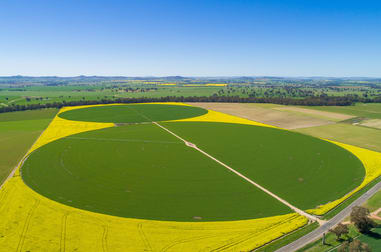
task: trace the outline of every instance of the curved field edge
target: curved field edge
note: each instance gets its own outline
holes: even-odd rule
[[[63,250],[105,251],[148,250],[173,251],[186,251],[218,249],[251,250],[286,234],[305,225],[308,220],[304,217],[297,214],[293,214],[241,221],[208,222],[198,223],[159,221],[151,221],[117,217],[95,213],[70,207],[48,199],[26,186],[22,180],[18,169],[14,177],[10,179],[0,191],[0,210],[3,220],[0,224],[0,233],[3,239],[0,239],[0,244],[7,250],[36,250],[40,251]],[[69,135],[113,126],[114,124],[77,122],[63,119],[56,117],[28,153],[50,142]]]
[[[220,161],[228,165],[272,193],[301,209],[312,209],[318,206],[342,197],[360,185],[364,179],[366,173],[363,163],[350,152],[332,143],[316,138],[300,134],[295,134],[290,131],[247,125],[228,123],[202,122],[167,122],[162,125]],[[321,188],[323,180],[325,187]],[[305,192],[314,192],[313,194]]]
[[[172,104],[156,103],[134,103],[130,104],[117,104],[113,106],[98,106],[81,108],[62,112],[58,116],[67,120],[89,122],[97,122],[128,123],[148,123],[152,121],[156,121],[158,122],[163,121],[183,119],[201,116],[207,114],[207,109],[191,106],[181,106]]]
[[[307,218],[294,214],[251,220],[223,222],[186,223],[169,222],[150,221],[122,218],[98,214],[66,206],[48,199],[36,193],[25,185],[18,173],[0,190],[1,205],[0,210],[4,220],[0,225],[0,232],[3,237],[0,242],[6,249],[31,250],[42,250],[73,249],[96,251],[101,250],[124,251],[129,249],[138,250],[159,250],[164,251],[177,250],[192,251],[196,250],[229,249],[247,250],[256,248],[303,226],[307,223]],[[113,124],[77,122],[60,119],[56,117],[44,133],[28,153],[47,143],[72,134],[114,126]],[[274,126],[257,123],[249,120],[212,111],[208,111],[206,115],[197,118],[183,119],[193,121],[228,122],[270,127]],[[80,107],[63,107],[60,112],[71,109],[76,109]],[[376,168],[372,162],[369,162],[372,168]],[[376,173],[380,173],[379,169],[373,169]],[[363,156],[359,159],[364,163]],[[371,167],[365,165],[367,170]],[[184,104],[174,103],[180,106]]]
[[[358,147],[326,139],[320,138],[323,140],[330,142],[339,146],[345,149],[350,152],[358,158],[363,164],[366,172],[365,177],[363,181],[360,185],[350,192],[342,197],[336,200],[320,206],[314,209],[307,210],[307,212],[316,215],[323,215],[327,213],[336,207],[349,198],[354,194],[359,191],[375,179],[381,176],[381,153]],[[198,117],[180,120],[175,121],[189,121],[212,122],[216,122],[235,123],[259,126],[277,128],[281,130],[287,130],[278,127],[269,125],[230,115],[215,111],[208,110],[208,114]]]
[[[23,181],[36,192],[55,201],[81,209],[116,216],[149,220],[200,222],[246,220],[268,217],[292,213],[291,209],[259,189],[245,182],[237,176],[233,176],[227,169],[223,169],[221,165],[187,146],[154,124],[145,124],[120,126],[82,133],[57,140],[41,147],[33,152],[24,163],[21,169]],[[177,123],[173,124],[202,125],[207,123]],[[228,124],[240,128],[245,125]],[[214,123],[216,128],[224,123]],[[255,126],[245,126],[251,129]]]
[[[240,221],[194,223],[186,223],[151,221],[116,217],[93,213],[69,207],[47,199],[39,195],[23,184],[20,177],[15,177],[7,183],[7,187],[1,190],[0,195],[4,200],[0,211],[4,221],[0,222],[0,229],[3,237],[0,241],[2,248],[7,251],[15,250],[30,251],[76,250],[83,251],[181,251],[209,250],[227,248],[246,251],[260,246],[300,227],[307,223],[307,219],[297,214],[291,214],[260,219]]]
[[[329,140],[323,139],[333,143],[349,151],[353,154],[360,159],[364,166],[366,171],[366,175],[361,185],[356,188],[341,198],[323,205],[322,205],[315,209],[308,210],[309,213],[317,215],[323,215],[336,207],[352,196],[354,194],[359,191],[366,186],[371,182],[381,176],[381,153],[354,146]]]

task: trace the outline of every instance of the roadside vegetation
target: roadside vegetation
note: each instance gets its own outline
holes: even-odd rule
[[[368,252],[372,251],[374,252],[381,251],[381,220],[371,214],[371,210],[363,206],[370,206],[373,211],[381,208],[381,200],[380,202],[381,191],[379,191],[362,206],[355,206],[346,222],[339,224],[328,232],[324,237],[306,246],[298,251],[301,252],[321,252],[326,251],[349,252],[361,251]]]
[[[381,208],[381,191],[379,191],[368,200],[364,205],[367,208],[372,212],[380,208]]]
[[[319,224],[316,222],[309,224],[291,233],[286,235],[263,246],[253,251],[258,252],[272,252],[298,239],[311,232],[319,227]]]

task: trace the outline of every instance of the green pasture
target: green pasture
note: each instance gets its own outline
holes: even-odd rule
[[[41,109],[39,110],[35,110],[21,111],[4,113],[0,113],[0,123],[4,122],[17,121],[36,120],[49,119],[49,120],[53,118],[56,114],[58,110],[59,109]]]
[[[61,139],[44,146],[34,152],[25,163],[22,169],[22,175],[25,182],[32,188],[43,195],[59,202],[82,209],[119,216],[160,220],[189,221],[212,221],[249,219],[290,213],[290,209],[210,159],[193,149],[188,147],[182,142],[154,124],[142,124],[138,125],[128,125],[83,133]]]
[[[372,229],[372,231],[368,234],[361,234],[359,238],[358,239],[362,242],[364,242],[368,244],[372,250],[372,252],[381,252],[381,227],[379,227]]]
[[[352,106],[309,106],[304,108],[320,110],[324,111],[340,113],[351,115],[359,117],[363,117],[375,119],[381,119],[381,103],[358,103]]]
[[[360,185],[365,175],[365,170],[360,160],[349,152],[331,143],[312,137],[284,130],[247,125],[201,122],[169,122],[161,124],[186,140],[195,144],[203,150],[240,172],[284,199],[302,209],[310,209],[341,197],[356,187]]]
[[[333,140],[344,143],[376,151],[381,152],[381,130],[367,127],[353,125],[345,123],[335,123],[337,124],[332,124],[320,126],[306,128],[302,128],[293,130],[301,133],[311,135],[317,137]]]
[[[372,212],[380,208],[381,208],[381,191],[379,191],[375,194],[366,202],[365,207],[366,207]]]
[[[336,235],[330,232],[327,232],[325,238],[325,244],[322,243],[322,238],[306,245],[306,246],[296,251],[299,252],[326,252],[330,251],[334,252],[338,251],[336,249],[345,241],[350,241],[354,239],[356,237],[358,237],[359,233],[356,228],[352,225],[349,225],[349,231],[348,235],[343,235],[341,241],[337,241],[337,239]]]
[[[150,88],[156,88],[156,90],[142,91],[128,92],[124,91],[125,87],[121,86],[111,89],[105,89],[106,85],[69,85],[67,86],[36,86],[17,89],[5,89],[0,92],[0,103],[3,103],[7,105],[11,103],[21,105],[34,104],[41,103],[41,104],[65,101],[94,100],[121,98],[135,98],[144,97],[157,98],[171,96],[182,96],[186,97],[193,96],[210,96],[214,94],[225,87],[194,87],[172,86],[144,85],[133,85],[128,87],[141,89]],[[26,100],[28,96],[30,100]]]
[[[60,117],[65,119],[82,121],[101,122],[128,123],[135,123],[157,121],[161,121],[181,119],[203,115],[207,113],[206,109],[195,107],[174,105],[154,104],[131,104],[129,105],[121,105],[107,106],[91,107],[67,111],[59,114]]]
[[[352,241],[357,239],[368,244],[370,247],[372,252],[381,252],[381,227],[375,228],[368,234],[360,234],[357,230],[353,225],[349,225],[349,234],[342,236],[342,241],[337,241],[336,237],[337,236],[330,232],[326,233],[325,244],[324,246],[322,242],[322,238],[307,245],[301,249],[297,250],[299,252],[320,252],[324,251],[337,252],[341,245],[346,241]]]
[[[318,97],[323,94],[330,96],[338,96],[357,95],[361,97],[365,94],[371,99],[380,95],[380,90],[368,87],[331,89],[317,86],[279,85],[269,85],[271,86],[243,83],[229,83],[224,81],[222,82],[230,84],[226,87],[208,86],[184,86],[185,82],[172,86],[165,86],[153,84],[144,84],[143,80],[139,82],[121,82],[115,81],[83,82],[79,83],[75,81],[57,86],[39,85],[15,86],[5,86],[0,89],[0,106],[5,106],[11,104],[25,105],[41,103],[42,104],[67,101],[65,102],[75,101],[92,100],[90,101],[105,99],[111,100],[119,98],[158,98],[170,96],[179,97],[192,97],[211,96],[215,95],[222,96],[257,97],[274,97],[293,98],[298,99],[314,95]],[[328,111],[342,112],[352,114],[363,114],[357,106],[344,107],[327,107]],[[326,107],[316,107],[316,109],[326,110]],[[372,111],[371,115],[375,115]],[[376,118],[380,118],[379,114]],[[373,116],[368,117],[373,119]]]
[[[4,113],[0,114],[0,183],[2,183],[9,174],[13,168],[15,168],[18,163],[37,138],[46,127],[57,112],[57,109],[48,109],[44,110],[40,110]]]

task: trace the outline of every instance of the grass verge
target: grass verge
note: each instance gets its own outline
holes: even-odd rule
[[[291,233],[286,235],[282,238],[276,240],[262,247],[255,250],[257,252],[271,252],[276,250],[298,239],[311,232],[319,227],[319,223],[315,222],[311,224],[309,224]]]
[[[353,239],[359,235],[358,231],[356,229],[353,225],[349,225],[349,233],[347,236],[343,236],[341,241],[337,241],[336,236],[332,233],[328,232],[325,237],[325,244],[322,243],[322,238],[313,242],[298,250],[296,251],[299,252],[314,252],[327,251],[333,249],[338,246],[344,241]]]

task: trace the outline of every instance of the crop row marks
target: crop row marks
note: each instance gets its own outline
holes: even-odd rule
[[[59,252],[64,252],[68,249],[66,248],[71,245],[70,241],[71,229],[70,224],[70,220],[68,219],[72,218],[76,219],[77,218],[75,212],[70,212],[70,211],[64,213],[61,218],[61,231],[59,247]],[[108,250],[108,237],[109,229],[108,225],[104,223],[100,219],[94,217],[93,221],[90,221],[91,225],[98,228],[98,227],[102,229],[100,237],[99,235],[100,242],[102,249],[103,252],[107,252]],[[85,223],[90,220],[85,217],[89,217],[85,215],[83,219]],[[82,223],[81,220],[80,223]]]
[[[17,250],[16,250],[17,252],[22,251],[22,250],[26,236],[27,233],[30,225],[30,222],[35,210],[36,210],[40,203],[40,200],[36,199],[34,204],[32,206],[28,212],[22,231],[21,236],[20,234],[20,239],[18,243]]]
[[[298,217],[293,217],[293,218],[282,221],[274,225],[269,226],[263,229],[250,231],[236,235],[236,232],[232,233],[233,236],[234,237],[219,243],[213,246],[209,246],[200,250],[203,251],[222,251],[227,250],[239,245],[252,239],[258,236],[258,233],[270,232],[271,230],[275,229],[284,224],[285,224]],[[183,239],[179,239],[174,241],[166,246],[161,250],[163,252],[168,251],[176,246],[186,243],[190,243],[195,241],[208,239],[218,237],[221,235],[219,234],[210,234],[208,235],[202,235]]]
[[[108,239],[108,227],[107,225],[103,225],[103,229],[102,242],[102,246],[103,252],[107,252],[108,250],[107,237]]]
[[[145,247],[146,247],[146,250],[144,251],[153,251],[153,250],[147,237],[144,232],[143,228],[143,224],[141,221],[137,226],[139,233],[140,236],[143,242]]]
[[[213,249],[211,248],[210,247],[208,251],[223,251],[243,243],[255,237],[257,237],[258,233],[262,233],[269,232],[272,230],[289,222],[293,219],[297,218],[297,216],[296,216],[291,219],[287,219],[274,225],[269,226],[259,231],[257,230],[242,234],[241,234],[230,239],[226,241],[221,245]]]
[[[66,249],[66,240],[67,224],[67,218],[69,214],[70,213],[65,213],[62,217],[61,233],[60,246],[60,252],[64,252]]]
[[[12,196],[13,191],[14,191],[13,187],[6,187],[1,191],[0,192],[0,212],[1,212],[7,203],[7,199],[8,199],[11,194]]]
[[[256,231],[252,232],[251,232],[239,235],[225,242],[225,244],[213,249],[211,248],[210,247],[208,251],[212,252],[213,251],[223,251],[231,248],[249,240],[258,235],[258,232]]]
[[[150,143],[169,144],[181,144],[181,142],[169,141],[148,140],[138,139],[125,139],[121,138],[117,139],[109,138],[99,138],[81,137],[66,137],[66,139],[83,140],[103,141],[106,142],[121,142],[146,143]]]
[[[188,238],[183,239],[179,239],[175,241],[174,241],[166,246],[162,249],[160,250],[163,252],[167,251],[175,246],[185,243],[187,243],[195,241],[200,240],[217,237],[220,235],[218,234],[214,234],[210,235],[205,235]]]

